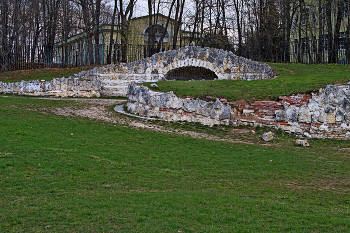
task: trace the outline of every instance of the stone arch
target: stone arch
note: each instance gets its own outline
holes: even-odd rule
[[[275,77],[272,68],[266,64],[262,64],[236,55],[231,52],[213,48],[203,48],[192,45],[175,50],[170,50],[154,54],[152,56],[130,63],[116,65],[115,69],[118,73],[121,72],[128,75],[129,79],[136,79],[142,82],[142,78],[145,82],[150,81],[158,81],[165,78],[165,77],[171,70],[183,67],[201,67],[214,72],[218,79],[226,79],[235,80],[240,79],[247,80],[270,79]]]
[[[142,34],[144,35],[144,40],[147,41],[148,36],[148,32],[146,31],[148,31],[150,27],[158,26],[164,29],[166,29],[166,34],[164,38],[163,37],[163,42],[168,42],[169,38],[170,38],[171,34],[170,30],[166,27],[167,26],[162,23],[158,22],[156,23],[151,25],[147,25],[143,30]]]

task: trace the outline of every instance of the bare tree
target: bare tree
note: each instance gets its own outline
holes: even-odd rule
[[[1,14],[1,28],[0,32],[1,36],[1,42],[0,57],[0,62],[1,64],[0,71],[5,71],[9,69],[9,43],[8,38],[9,28],[9,8],[7,0],[2,0],[1,3],[0,10]]]
[[[112,61],[112,56],[113,46],[113,41],[115,18],[116,18],[117,10],[118,0],[115,0],[114,4],[114,8],[112,18],[110,34],[109,45],[108,53],[107,58],[107,62],[109,65]],[[114,62],[116,62],[115,60]]]
[[[340,33],[341,21],[342,21],[345,4],[345,2],[340,0],[338,0],[333,4],[336,4],[336,15],[334,31],[334,40],[333,38],[334,43],[334,47],[332,55],[333,55],[331,61],[332,63],[336,63],[338,60],[339,41],[340,37]]]
[[[350,16],[349,12],[350,8],[350,1],[349,3],[348,1],[346,6],[348,11],[347,12],[347,19],[348,23],[346,28],[345,35],[346,40],[345,41],[346,56],[346,60],[347,60],[349,64],[350,62]]]
[[[136,1],[134,0],[130,0],[125,9],[124,6],[125,2],[122,1],[124,0],[119,0],[119,7],[120,23],[121,49],[121,60],[124,62],[128,61],[127,60],[127,52],[128,38],[130,25],[130,21],[132,17],[134,12],[134,8]]]
[[[43,28],[44,34],[44,40],[45,58],[45,62],[48,63],[52,63],[54,54],[53,55],[54,49],[54,45],[57,33],[58,21],[59,15],[56,13],[59,11],[61,4],[61,0],[44,0],[42,1],[43,7],[43,12],[44,30]]]
[[[180,29],[182,24],[182,20],[183,12],[185,4],[185,0],[178,0],[176,1],[175,14],[175,18],[173,36],[173,48],[176,48],[177,44],[177,40],[179,32]],[[181,45],[181,42],[180,43]]]

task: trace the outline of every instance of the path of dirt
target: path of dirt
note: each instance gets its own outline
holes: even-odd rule
[[[236,143],[254,144],[273,145],[277,145],[264,142],[251,142],[233,138],[233,134],[240,133],[254,133],[254,131],[245,130],[247,129],[237,130],[237,129],[232,132],[232,136],[228,135],[225,138],[205,133],[184,130],[182,129],[175,129],[158,125],[146,120],[136,118],[123,115],[112,110],[115,105],[123,104],[127,100],[111,99],[96,99],[74,98],[39,98],[42,99],[49,99],[55,101],[77,101],[71,107],[53,108],[29,109],[27,110],[33,110],[46,113],[52,113],[56,115],[60,115],[70,117],[81,117],[112,123],[125,125],[126,127],[130,127],[138,129],[144,129],[164,133],[181,135],[201,139],[206,139],[218,141],[224,141]]]

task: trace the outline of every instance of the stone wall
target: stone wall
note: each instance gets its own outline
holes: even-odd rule
[[[65,97],[70,96],[89,97],[100,96],[101,82],[99,78],[88,80],[70,77],[71,78],[62,78],[54,79],[50,81],[41,81],[37,80],[33,81],[24,81],[12,83],[5,83],[0,81],[0,93],[9,93],[21,95],[44,96],[60,96]]]
[[[208,102],[201,100],[190,98],[183,99],[179,98],[171,92],[165,93],[154,92],[143,86],[131,85],[128,91],[128,100],[127,107],[129,112],[143,116],[154,117],[170,121],[180,121],[199,122],[205,125],[223,124],[264,126],[278,128],[290,133],[309,138],[319,138],[350,139],[350,83],[346,84],[329,85],[324,89],[320,89],[318,93],[308,94],[303,94],[292,96],[281,96],[279,101],[257,101],[251,104],[240,104],[236,102],[228,102],[218,99],[214,102]]]
[[[145,58],[135,62],[108,65],[81,72],[70,77],[48,81],[37,81],[10,83],[0,83],[0,93],[13,93],[27,95],[45,95],[68,96],[84,96],[88,97],[93,96],[126,96],[128,87],[131,83],[154,82],[162,80],[166,80],[166,75],[172,70],[177,68],[190,66],[206,68],[214,72],[219,79],[242,79],[246,80],[267,79],[274,78],[273,70],[270,66],[246,59],[235,55],[231,52],[212,48],[202,48],[194,46],[188,46],[176,50],[172,50],[155,54],[148,58]]]
[[[231,108],[225,105],[218,100],[214,102],[207,102],[202,100],[190,98],[183,99],[177,97],[173,92],[161,93],[152,91],[145,87],[132,84],[129,88],[127,93],[128,97],[127,108],[130,113],[148,117],[156,117],[168,121],[179,121],[198,122],[204,125],[225,124],[229,124],[230,112]]]
[[[126,96],[128,85],[131,83],[154,82],[161,79],[158,74],[148,75],[147,74],[141,75],[134,75],[112,72],[115,67],[114,65],[107,65],[109,66],[95,68],[87,71],[83,71],[67,78],[59,78],[48,81],[42,80],[14,82],[15,83],[5,83],[0,81],[0,93],[10,93],[22,95],[45,96],[59,96],[64,97],[71,96],[75,97],[112,96]]]
[[[350,139],[350,90],[350,83],[344,84],[329,85],[324,89],[320,89],[318,93],[306,94],[301,94],[293,96],[280,96],[278,102],[270,101],[257,101],[249,105],[240,105],[233,102],[234,110],[237,114],[231,119],[237,124],[245,124],[271,126],[282,129],[287,132],[294,133],[297,135],[312,138]]]

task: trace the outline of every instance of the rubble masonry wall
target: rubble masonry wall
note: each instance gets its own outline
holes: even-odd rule
[[[143,116],[151,117],[155,117],[169,121],[178,121],[199,122],[205,125],[224,124],[241,125],[264,126],[278,128],[290,133],[309,138],[350,139],[350,83],[344,84],[328,85],[325,89],[320,89],[318,93],[308,94],[302,94],[291,96],[280,96],[278,101],[257,101],[251,104],[240,104],[236,102],[228,102],[225,100],[219,100],[208,102],[190,97],[185,99],[179,98],[171,92],[165,93],[154,92],[143,86],[134,85],[130,85],[128,92],[128,100],[127,107],[129,112]]]

